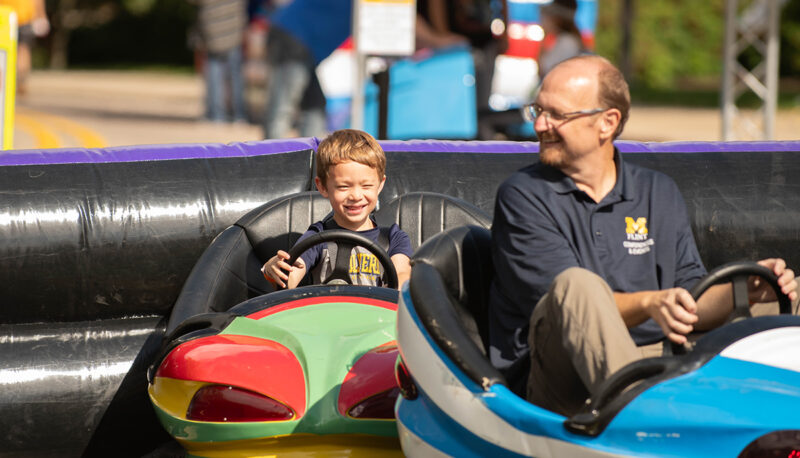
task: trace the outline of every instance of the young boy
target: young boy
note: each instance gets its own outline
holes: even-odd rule
[[[333,212],[325,220],[314,223],[298,241],[326,229],[344,229],[356,232],[377,243],[381,230],[373,219],[372,213],[377,204],[379,194],[384,186],[386,158],[383,150],[374,138],[365,132],[351,129],[344,129],[332,133],[319,144],[316,158],[317,166],[316,186],[319,192],[330,201]],[[324,283],[335,267],[326,244],[320,244],[303,253],[292,267],[287,263],[289,256],[286,251],[281,250],[263,265],[262,271],[266,279],[282,287],[294,289],[310,269],[316,283]],[[375,257],[364,248],[356,247],[351,254],[349,275],[353,284],[381,286],[382,269],[376,269],[380,264]],[[409,236],[394,223],[388,230],[389,248],[388,252],[397,272],[400,286],[410,275],[410,258],[412,251]]]

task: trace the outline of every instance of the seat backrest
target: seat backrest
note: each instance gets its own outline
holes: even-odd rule
[[[461,199],[443,194],[431,192],[412,192],[397,197],[388,203],[383,205],[376,213],[376,220],[379,226],[388,226],[396,222],[409,236],[411,241],[412,249],[416,250],[421,244],[431,237],[451,228],[467,225],[475,225],[486,228],[491,227],[491,218],[479,208]]]
[[[190,273],[172,310],[166,332],[170,333],[182,322],[190,317],[211,312],[222,312],[250,298],[274,291],[273,285],[266,281],[260,271],[261,266],[280,249],[288,250],[312,223],[322,219],[330,210],[330,203],[316,191],[293,194],[273,200],[249,212],[217,236],[204,252]]]
[[[426,334],[430,336],[436,345],[469,377],[485,389],[497,383],[506,384],[506,380],[487,358],[488,340],[488,296],[493,274],[490,245],[491,238],[489,229],[476,226],[461,226],[446,231],[431,238],[420,247],[412,258],[412,268],[409,290],[412,303]]]
[[[412,260],[412,292],[414,288],[414,270],[419,263],[431,266],[440,279],[462,326],[474,344],[485,354],[488,347],[488,303],[489,291],[494,271],[490,249],[491,235],[489,229],[473,225],[456,227],[445,231],[426,241],[415,253]],[[415,301],[415,305],[422,308],[426,305]],[[423,291],[420,297],[424,300],[426,295]]]
[[[274,256],[278,249],[285,250],[290,249],[311,224],[324,218],[331,210],[330,202],[317,191],[305,191],[276,199],[253,210],[238,220],[236,224],[244,229],[251,243],[258,258],[264,262]]]

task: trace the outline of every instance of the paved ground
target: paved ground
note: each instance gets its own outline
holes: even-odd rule
[[[91,147],[165,143],[199,143],[261,140],[261,129],[254,125],[222,125],[199,121],[202,110],[203,83],[197,75],[150,72],[90,71],[71,71],[67,72],[39,71],[32,74],[28,93],[18,98],[15,137],[15,149],[66,147]],[[719,140],[721,129],[719,111],[714,109],[690,109],[635,106],[623,138],[644,141],[684,141]],[[776,140],[800,140],[800,108],[778,112]]]

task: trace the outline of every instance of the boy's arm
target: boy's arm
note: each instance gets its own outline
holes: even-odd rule
[[[410,264],[410,260],[408,256],[404,254],[396,254],[391,256],[391,259],[394,265],[397,272],[398,280],[398,290],[410,277],[411,268]]]
[[[289,256],[287,251],[279,250],[276,255],[269,259],[263,266],[261,270],[265,278],[274,285],[289,289],[295,288],[305,275],[306,269],[304,261],[299,256],[293,266],[288,265]]]

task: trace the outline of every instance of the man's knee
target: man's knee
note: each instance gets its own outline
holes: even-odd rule
[[[594,291],[598,288],[604,289],[608,289],[607,283],[599,276],[589,270],[579,267],[572,267],[565,270],[555,277],[551,285],[551,291],[557,294],[563,294],[569,292],[581,292]]]
[[[591,314],[608,312],[609,307],[617,308],[610,286],[600,276],[589,270],[579,267],[572,267],[557,275],[550,287],[546,297],[547,306],[550,310],[548,314],[553,313],[577,316],[583,316],[587,313]]]

